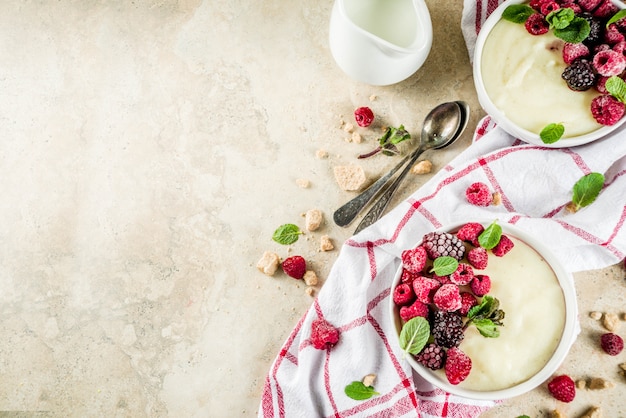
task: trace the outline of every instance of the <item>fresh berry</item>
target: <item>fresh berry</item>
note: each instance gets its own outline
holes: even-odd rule
[[[416,356],[416,359],[419,363],[432,370],[436,370],[441,369],[444,365],[446,354],[445,350],[440,346],[434,343],[429,343],[431,344],[426,345],[422,351]]]
[[[547,33],[549,29],[549,24],[541,13],[534,13],[528,17],[525,23],[525,27],[528,32],[532,35],[541,35]]]
[[[558,400],[566,403],[570,402],[574,399],[575,395],[575,383],[569,376],[565,375],[560,375],[553,378],[548,384],[548,389],[552,396]]]
[[[478,304],[478,300],[476,298],[472,293],[468,292],[460,292],[461,300],[461,307],[458,312],[463,316],[467,316],[470,309]]]
[[[601,336],[600,341],[602,349],[608,354],[612,356],[616,356],[623,350],[624,346],[624,342],[622,338],[618,335],[613,333],[606,333]]]
[[[438,288],[434,294],[433,298],[433,302],[437,308],[443,311],[455,311],[461,308],[461,298],[459,289],[457,285],[453,284],[444,284]]]
[[[467,255],[468,261],[472,267],[479,270],[483,270],[487,268],[488,264],[488,255],[487,250],[481,247],[475,247],[470,250]]]
[[[402,306],[399,313],[402,320],[406,322],[415,317],[420,316],[428,319],[429,314],[429,310],[428,305],[416,300],[414,303],[408,306]]]
[[[608,125],[613,125],[619,121],[624,114],[625,107],[623,103],[611,95],[606,94],[593,98],[591,104],[591,109],[594,119],[600,124],[610,126]]]
[[[283,271],[289,276],[296,279],[302,279],[306,271],[306,262],[304,258],[298,255],[289,257],[283,261],[282,266]]]
[[[608,18],[612,16],[620,10],[613,4],[611,0],[602,0],[601,4],[593,11],[593,16],[599,18],[603,19],[604,18]]]
[[[584,58],[590,56],[590,50],[585,44],[581,43],[564,43],[563,50],[562,54],[564,62],[569,65],[579,58]]]
[[[459,263],[456,271],[450,275],[450,279],[454,284],[461,285],[466,285],[470,283],[474,276],[473,269],[470,264],[463,263]]]
[[[554,11],[559,9],[561,7],[560,6],[556,1],[552,0],[553,1],[548,1],[543,3],[540,8],[540,13],[545,16]]]
[[[491,281],[489,275],[476,275],[470,283],[470,287],[472,291],[475,295],[480,297],[485,295],[490,292],[491,286]]]
[[[495,256],[502,257],[506,254],[514,247],[514,243],[513,242],[508,236],[504,235],[502,235],[499,242],[492,250],[492,252]]]
[[[313,345],[316,349],[327,349],[332,347],[338,342],[339,338],[339,331],[328,322],[322,319],[317,319],[312,322],[311,329],[311,341]]]
[[[593,65],[598,74],[605,76],[611,76],[620,74],[626,67],[626,59],[623,54],[620,53],[613,50],[605,50],[597,53],[593,58]]]
[[[393,300],[396,305],[402,306],[411,304],[415,299],[415,295],[411,285],[406,283],[401,283],[394,289]]]
[[[406,283],[411,284],[416,278],[420,277],[420,273],[414,273],[408,270],[403,268],[401,276],[401,283]]]
[[[470,222],[462,226],[457,233],[457,237],[463,241],[468,242],[477,247],[479,246],[478,240],[478,236],[485,230],[482,224],[474,222]]]
[[[401,257],[404,268],[414,273],[419,273],[425,268],[426,262],[428,258],[427,254],[426,249],[421,246],[418,246],[412,249],[403,251]]]
[[[619,28],[614,24],[610,24],[606,30],[604,36],[604,41],[610,45],[614,45],[618,44],[626,39],[623,33],[620,32]]]
[[[540,11],[542,4],[546,3],[547,2],[551,0],[530,0],[529,5],[532,8],[537,11]]]
[[[602,94],[609,94],[608,90],[606,88],[606,81],[607,81],[609,77],[599,76],[597,79],[596,86],[595,86],[597,91]],[[626,41],[624,44],[626,45]]]
[[[417,299],[423,303],[429,304],[433,302],[433,293],[442,285],[439,281],[435,279],[426,277],[420,277],[412,281],[413,291]]]
[[[468,202],[474,205],[481,206],[489,206],[492,201],[492,194],[489,189],[487,185],[481,182],[477,182],[472,184],[467,188],[465,192]]]
[[[567,0],[562,4],[561,3],[561,8],[568,8],[573,10],[576,16],[577,15],[583,12],[580,6],[572,0],[573,1]]]
[[[436,343],[441,346],[447,348],[456,347],[460,345],[464,338],[463,321],[461,315],[456,312],[435,311],[433,315],[431,327],[431,333],[433,336]]]
[[[429,258],[434,260],[435,259],[442,256],[450,256],[460,261],[463,257],[465,253],[465,247],[462,241],[452,234],[444,232],[430,232],[424,236],[422,245],[426,250]]]
[[[566,82],[569,88],[574,91],[584,91],[589,89],[595,85],[596,77],[592,63],[588,59],[580,58],[571,63],[569,66],[564,69],[561,76]]]
[[[451,384],[456,385],[465,380],[471,371],[472,363],[470,357],[458,348],[454,347],[447,350],[445,366],[445,373],[448,380]]]
[[[357,124],[362,127],[366,127],[370,126],[374,119],[374,114],[372,110],[368,107],[358,107],[354,112],[354,116]]]
[[[626,56],[626,38],[625,36],[625,40],[613,45],[612,48],[612,50],[622,54]]]
[[[439,276],[434,273],[432,274],[432,278],[436,280],[441,284],[449,284],[453,282],[450,280],[450,276],[448,275]]]
[[[602,0],[578,0],[578,3],[582,9],[586,12],[593,12],[600,4]]]

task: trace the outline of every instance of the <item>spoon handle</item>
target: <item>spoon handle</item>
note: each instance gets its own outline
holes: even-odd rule
[[[396,166],[361,193],[343,205],[334,212],[333,217],[335,223],[339,226],[345,226],[351,223],[354,219],[361,211],[388,182],[395,173],[410,159],[412,155],[406,155]]]
[[[361,221],[355,230],[355,234],[369,226],[379,219],[390,202],[398,187],[419,157],[425,150],[424,147],[420,147],[410,156],[410,160],[408,164],[389,187],[384,191],[365,216]]]

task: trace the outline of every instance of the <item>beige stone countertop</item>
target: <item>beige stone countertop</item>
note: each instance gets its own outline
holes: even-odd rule
[[[328,50],[328,25],[332,1],[137,0],[133,1],[51,0],[5,0],[0,3],[0,407],[0,417],[256,417],[265,376],[285,339],[313,301],[302,284],[282,274],[266,277],[255,266],[265,250],[305,256],[323,284],[341,245],[355,228],[339,228],[332,223],[332,211],[354,195],[337,188],[331,167],[350,162],[375,144],[376,130],[362,130],[362,143],[349,142],[339,123],[350,120],[355,107],[371,106],[381,124],[403,124],[416,135],[427,112],[439,102],[461,99],[471,105],[470,129],[452,147],[427,155],[437,171],[470,144],[472,129],[484,114],[476,101],[470,63],[460,28],[461,0],[428,0],[434,27],[433,48],[424,66],[408,80],[389,87],[375,87],[352,81],[337,68]],[[581,390],[572,404],[559,404],[541,386],[531,393],[502,403],[483,417],[542,417],[556,406],[569,417],[578,417],[591,405],[601,406],[605,417],[623,417],[626,379],[617,372],[625,353],[613,359],[599,353],[595,340],[603,327],[588,316],[590,311],[624,313],[625,281],[621,265],[576,275],[582,332],[561,370],[577,378],[602,377],[616,384],[611,390]],[[322,228],[287,248],[271,241],[272,232],[283,223],[303,224],[302,214],[317,207],[327,219]],[[398,160],[381,156],[362,162],[368,176],[375,179]],[[410,176],[396,199],[407,197],[433,174]],[[317,238],[328,234],[337,249],[320,253]],[[315,156],[320,149],[328,151],[327,159]],[[299,178],[311,182],[306,189],[298,185]]]

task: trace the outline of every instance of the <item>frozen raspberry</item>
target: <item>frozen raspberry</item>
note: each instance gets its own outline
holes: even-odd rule
[[[421,364],[433,370],[437,370],[442,368],[444,364],[446,356],[445,350],[440,346],[434,343],[430,343],[416,356],[416,360]]]
[[[545,16],[554,11],[559,9],[561,7],[560,6],[556,1],[552,0],[553,1],[548,1],[543,3],[540,8],[540,13]]]
[[[456,236],[446,232],[431,232],[423,236],[423,242],[422,246],[426,249],[429,258],[434,260],[439,257],[446,256],[452,257],[460,261],[463,257],[465,253],[465,247],[462,241],[456,237]]]
[[[420,273],[414,273],[408,270],[403,268],[403,270],[401,276],[401,283],[406,283],[411,284],[416,278],[420,277]]]
[[[579,58],[583,58],[589,56],[590,52],[588,47],[582,43],[565,43],[563,49],[563,59],[565,63],[569,65]]]
[[[306,271],[306,262],[304,258],[298,255],[289,257],[283,261],[282,266],[283,271],[289,276],[296,279],[302,279]]]
[[[602,43],[604,44],[598,44],[593,46],[591,49],[592,50],[591,55],[595,55],[600,52],[608,50],[612,49],[611,48],[608,44]]]
[[[438,289],[442,285],[438,280],[426,277],[419,277],[413,281],[413,291],[417,299],[423,303],[432,303],[434,291]]]
[[[612,46],[612,50],[626,56],[626,37],[625,40],[618,43]]]
[[[471,371],[472,363],[471,359],[462,351],[458,347],[454,347],[447,350],[445,366],[445,373],[448,380],[451,384],[456,385],[465,380]]]
[[[530,0],[529,5],[532,8],[537,11],[540,11],[542,5],[545,3],[552,1],[553,0]]]
[[[596,77],[592,63],[588,60],[580,57],[563,70],[561,76],[566,82],[569,88],[574,91],[586,91],[595,85]]]
[[[558,400],[566,403],[570,402],[574,399],[575,395],[575,383],[569,376],[565,375],[560,375],[553,378],[548,384],[548,389],[552,396]]]
[[[525,23],[525,27],[528,32],[533,35],[541,35],[547,33],[549,29],[549,24],[541,13],[534,13],[528,17]]]
[[[372,110],[368,107],[358,107],[354,112],[354,116],[357,124],[362,127],[366,127],[370,126],[374,119],[374,114]]]
[[[593,12],[600,4],[602,0],[578,0],[578,3],[582,10],[586,12]]]
[[[622,338],[618,335],[613,333],[606,333],[601,336],[600,341],[602,349],[608,354],[612,356],[616,356],[623,350],[624,346],[624,342]]]
[[[467,198],[468,202],[474,205],[481,206],[489,206],[492,201],[492,194],[486,184],[481,182],[477,182],[472,184],[467,188],[465,193]]]
[[[404,268],[414,273],[420,273],[424,269],[428,257],[425,247],[419,246],[412,249],[403,251],[401,257]]]
[[[461,300],[461,307],[458,312],[463,316],[467,316],[468,313],[471,308],[478,305],[478,301],[472,293],[468,292],[460,292]]]
[[[573,1],[565,1],[562,5],[561,3],[561,8],[569,8],[573,10],[576,15],[580,14],[582,11],[581,7],[576,3]]]
[[[500,240],[498,244],[492,249],[492,253],[498,257],[502,257],[506,254],[514,247],[514,243],[513,242],[510,238],[505,235],[502,235]]]
[[[473,279],[470,284],[470,288],[475,295],[480,297],[485,295],[489,292],[491,288],[491,283],[489,275],[476,275]]]
[[[592,115],[597,122],[603,125],[613,125],[619,121],[624,114],[624,104],[609,94],[596,97],[592,99],[591,108]]]
[[[475,247],[470,250],[467,255],[467,258],[471,266],[479,270],[483,270],[487,268],[488,262],[488,255],[487,250],[481,247]]]
[[[339,331],[328,322],[322,319],[317,319],[312,322],[311,329],[311,341],[313,345],[316,349],[328,349],[334,346],[338,342],[339,338]]]
[[[596,89],[599,93],[604,94],[609,94],[607,89],[606,88],[606,81],[607,81],[609,77],[601,76],[599,76],[596,83]]]
[[[457,233],[457,237],[463,241],[468,242],[477,247],[479,246],[478,240],[478,236],[485,230],[482,224],[474,222],[470,222],[462,226]]]
[[[607,18],[614,15],[620,10],[613,4],[611,0],[602,0],[600,4],[593,12],[593,16],[600,18]]]
[[[450,275],[450,279],[454,284],[461,285],[466,285],[470,283],[474,276],[473,269],[470,264],[463,263],[459,263],[456,271]]]
[[[623,54],[620,53],[613,50],[605,50],[597,53],[593,59],[593,66],[600,75],[607,76],[619,75],[626,67],[626,59]]]
[[[433,302],[437,308],[443,311],[448,311],[450,312],[455,311],[461,308],[461,298],[459,289],[457,285],[453,284],[444,284],[438,288],[433,297]]]
[[[393,296],[393,300],[396,305],[402,306],[411,304],[415,299],[415,295],[411,285],[406,283],[400,283],[394,290]]]
[[[408,306],[402,306],[399,313],[402,320],[406,322],[415,317],[420,316],[428,319],[429,314],[429,310],[428,305],[416,300],[414,303]]]
[[[433,273],[432,276],[432,278],[438,281],[439,283],[444,284],[448,284],[452,283],[452,282],[449,275],[439,276]]]
[[[615,45],[619,43],[624,41],[625,39],[624,35],[620,31],[616,24],[611,24],[606,30],[604,36],[604,40],[607,44],[611,45]]]

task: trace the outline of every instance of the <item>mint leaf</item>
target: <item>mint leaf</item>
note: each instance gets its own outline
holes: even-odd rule
[[[531,418],[527,415],[520,415],[522,416],[518,416],[517,418]]]
[[[388,138],[387,142],[391,144],[396,145],[402,142],[411,138],[411,137],[408,131],[407,132],[402,124],[397,128],[392,127],[391,130],[391,134]],[[383,145],[385,144],[380,144]]]
[[[468,312],[467,317],[471,320],[475,318],[483,317],[488,316],[493,312],[499,307],[499,300],[489,295],[487,295],[482,298],[481,303],[471,308]]]
[[[606,90],[613,96],[618,100],[626,104],[626,82],[618,76],[612,76],[607,79],[605,86]]]
[[[551,12],[546,16],[546,20],[553,29],[563,29],[567,28],[574,19],[575,15],[573,9],[569,8],[560,8]]]
[[[374,387],[370,386],[366,386],[363,382],[359,381],[354,381],[345,387],[344,391],[349,398],[356,400],[365,400],[370,398],[375,395],[379,395],[379,393],[375,391]]]
[[[497,221],[495,221],[491,224],[479,235],[478,240],[480,246],[488,250],[494,248],[499,242],[501,238],[502,234],[502,230],[501,226],[497,224]]]
[[[574,205],[576,210],[589,205],[595,201],[601,190],[604,184],[605,178],[601,173],[592,172],[584,176],[576,182],[573,188],[573,193],[572,202]]]
[[[443,256],[435,259],[431,271],[432,272],[439,276],[445,276],[453,273],[457,270],[459,263],[456,259],[450,256]]]
[[[534,13],[534,11],[529,5],[525,4],[509,5],[502,13],[502,18],[508,21],[515,23],[525,23],[528,17]]]
[[[626,17],[626,9],[623,9],[619,11],[612,17],[607,21],[606,26],[607,27],[625,17]]]
[[[497,327],[491,319],[485,319],[477,319],[472,321],[481,335],[488,338],[495,338],[499,337],[500,333]]]
[[[540,133],[540,137],[543,143],[547,144],[551,144],[557,142],[563,136],[564,132],[564,126],[560,123],[551,123],[546,126]]]
[[[397,145],[402,142],[411,138],[409,132],[405,130],[404,126],[400,125],[398,128],[392,127],[388,127],[383,135],[378,140],[379,146],[367,153],[358,156],[359,159],[367,158],[382,152],[384,155],[391,156],[398,154],[398,150]]]
[[[555,28],[553,30],[554,35],[559,38],[566,42],[573,43],[580,43],[589,36],[591,30],[589,22],[583,18],[576,16],[566,27],[561,29]]]
[[[283,245],[289,245],[294,243],[298,240],[299,236],[302,232],[297,225],[291,224],[284,224],[277,228],[274,233],[272,239],[276,242]]]
[[[399,338],[399,343],[402,350],[410,354],[416,355],[423,349],[427,342],[430,334],[430,326],[428,322],[425,318],[419,316],[411,319],[402,326]]]

